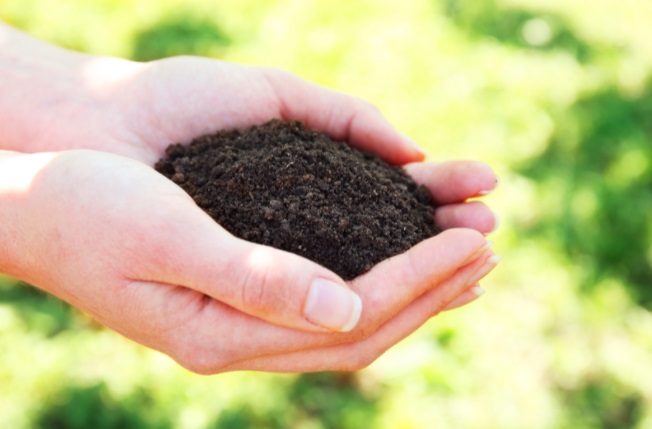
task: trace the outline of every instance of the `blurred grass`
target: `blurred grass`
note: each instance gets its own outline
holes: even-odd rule
[[[504,262],[484,284],[489,293],[467,309],[441,315],[366,370],[356,374],[276,375],[240,373],[204,378],[188,374],[164,356],[132,344],[44,294],[0,279],[0,427],[23,428],[131,427],[164,428],[491,428],[652,428],[652,100],[652,3],[636,1],[525,0],[298,1],[118,0],[2,0],[0,18],[44,39],[81,51],[146,60],[184,53],[285,68],[306,78],[368,99],[380,107],[394,124],[426,146],[432,159],[475,158],[489,162],[501,174],[501,188],[487,200],[502,216],[502,226],[493,239]]]

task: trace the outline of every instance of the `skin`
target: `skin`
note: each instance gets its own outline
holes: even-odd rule
[[[42,43],[0,24],[0,179],[0,243],[0,270],[58,296],[126,337],[167,354],[188,369],[203,375],[235,370],[289,371],[360,370],[443,309],[462,305],[478,297],[471,289],[498,263],[483,235],[494,229],[497,219],[483,203],[466,201],[495,188],[498,179],[486,164],[464,161],[426,164],[417,145],[394,129],[371,104],[306,82],[290,74],[276,69],[249,67],[196,57],[181,57],[145,63],[82,55]],[[333,137],[375,152],[392,163],[402,165],[415,180],[426,185],[440,205],[435,219],[445,231],[382,263],[348,283],[325,268],[292,254],[234,238],[199,209],[185,192],[150,168],[171,142],[188,142],[196,136],[222,129],[257,125],[272,118],[297,119]],[[314,278],[327,279],[355,292],[363,302],[360,320],[351,332],[337,332],[308,322],[302,310]]]

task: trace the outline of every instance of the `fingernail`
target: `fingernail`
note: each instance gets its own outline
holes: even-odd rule
[[[493,245],[493,241],[488,239],[485,239],[485,244],[480,247],[477,249],[471,254],[469,256],[465,262],[465,263],[469,263],[473,261],[478,257],[481,255]]]
[[[470,276],[466,284],[470,286],[477,283],[492,270],[493,270],[500,261],[503,258],[497,255],[493,255],[481,266]]]
[[[478,297],[482,296],[486,292],[481,286],[477,285],[475,285],[469,290]]]
[[[482,196],[487,195],[491,193],[497,189],[499,185],[500,181],[497,177],[493,188],[485,190],[482,190],[478,192],[478,195]]]
[[[470,303],[474,301],[486,292],[477,284],[470,288],[461,295],[447,305],[442,311],[448,311],[465,305]]]
[[[347,332],[353,329],[357,324],[361,316],[362,304],[360,297],[349,289],[337,283],[321,278],[317,278],[313,282],[309,291],[308,296],[304,305],[304,316],[309,322],[328,329],[336,331]]]

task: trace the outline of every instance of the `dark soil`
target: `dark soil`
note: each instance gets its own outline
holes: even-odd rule
[[[329,268],[347,280],[364,273],[380,261],[405,251],[417,243],[440,232],[433,219],[434,208],[427,190],[413,181],[401,168],[389,165],[373,154],[360,151],[340,142],[335,142],[325,135],[305,128],[298,122],[274,121],[244,130],[225,131],[196,139],[186,146],[177,144],[167,147],[166,156],[154,167],[188,192],[199,206],[228,231],[243,239],[296,253]]]

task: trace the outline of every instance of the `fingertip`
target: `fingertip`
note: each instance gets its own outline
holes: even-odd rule
[[[405,170],[412,176],[415,181],[427,187],[436,203],[441,205],[462,202],[470,198],[480,197],[488,194],[496,188],[498,180],[492,168],[483,162],[475,161],[447,161],[439,163],[426,162],[416,163],[404,166]]]
[[[463,266],[473,261],[493,245],[492,241],[487,239],[482,233],[474,229],[462,228],[452,228],[441,233],[436,237],[441,237],[445,242],[438,244],[444,249],[446,253],[444,257],[448,258],[449,262],[457,267]]]
[[[468,228],[476,230],[485,235],[489,234],[496,230],[499,222],[497,214],[493,212],[490,208],[480,201],[470,201],[464,203],[444,205],[436,209],[435,214],[435,222],[441,229],[458,228]]]
[[[411,152],[408,161],[402,164],[407,164],[413,162],[421,162],[425,160],[427,156],[427,152],[414,140],[405,134],[403,133],[397,132],[406,146],[406,150],[410,150]]]
[[[486,292],[486,290],[482,288],[479,284],[476,284],[476,285],[470,288],[470,292],[476,296],[479,297],[485,294]]]
[[[308,322],[331,331],[347,332],[353,329],[357,324],[360,318],[362,310],[362,302],[359,296],[346,286],[328,279],[318,277],[313,280],[304,303],[303,310],[303,315]]]
[[[416,284],[423,282],[430,283],[430,279],[442,278],[453,272],[472,261],[488,248],[492,243],[476,230],[461,228],[456,228],[444,231],[436,236],[432,237],[421,242],[410,249],[404,255],[411,261],[408,265],[410,269],[409,281]]]
[[[493,186],[486,187],[488,188],[487,189],[483,189],[478,192],[478,196],[485,196],[493,192],[498,188],[500,183],[500,179],[496,176],[494,181]]]
[[[492,213],[494,218],[494,222],[493,226],[490,231],[486,232],[485,235],[489,235],[493,233],[499,228],[500,224],[500,217],[497,213],[493,212]]]
[[[478,161],[459,161],[459,167],[460,167],[470,173],[472,172],[476,179],[474,183],[477,188],[477,194],[483,194],[485,195],[494,191],[498,187],[499,180],[493,169],[489,165],[484,162]]]
[[[464,291],[456,298],[447,305],[442,311],[449,311],[466,305],[477,300],[480,297],[485,294],[486,291],[478,284],[477,284]]]
[[[446,229],[436,236],[442,240],[446,240],[451,246],[461,246],[470,251],[483,247],[489,241],[484,237],[482,233],[474,229],[461,227],[454,228]]]
[[[382,114],[379,110],[367,103],[362,103],[364,113],[355,116],[351,122],[348,135],[351,144],[361,149],[373,152],[390,164],[399,165],[423,161],[428,156],[422,147],[408,136],[398,131]]]

